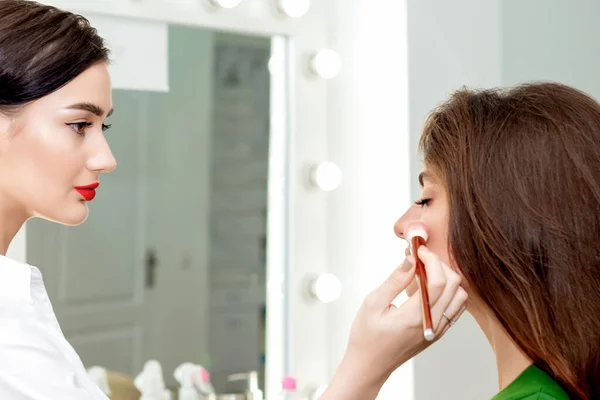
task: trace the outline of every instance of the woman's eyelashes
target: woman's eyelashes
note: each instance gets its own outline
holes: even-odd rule
[[[90,122],[84,121],[83,122],[67,123],[66,125],[71,127],[76,133],[80,135],[84,135],[86,133],[86,129],[94,125]],[[102,130],[103,132],[111,128],[111,124],[102,124]]]
[[[415,204],[422,207],[428,204],[431,200],[431,198],[422,198],[416,201],[415,200]]]

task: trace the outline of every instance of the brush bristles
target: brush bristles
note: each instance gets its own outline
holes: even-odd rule
[[[409,242],[410,241],[415,237],[420,237],[427,241],[428,237],[428,235],[426,231],[423,227],[419,226],[409,227],[406,233],[406,238]]]

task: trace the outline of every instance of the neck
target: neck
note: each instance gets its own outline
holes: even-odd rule
[[[26,211],[22,207],[18,207],[15,203],[1,196],[0,197],[0,254],[4,256],[6,255],[8,248],[14,237],[28,219],[30,217]]]
[[[526,356],[517,344],[513,340],[492,312],[485,306],[476,306],[474,305],[469,307],[469,311],[473,316],[488,340],[495,354],[497,366],[499,390],[501,391],[511,383],[526,369],[532,364],[532,360]]]

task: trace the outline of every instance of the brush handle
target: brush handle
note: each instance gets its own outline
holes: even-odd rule
[[[424,318],[423,319],[424,325],[423,327],[425,340],[432,341],[435,337],[433,327],[429,297],[427,289],[427,277],[425,268],[423,263],[418,256],[418,250],[420,246],[425,245],[425,241],[421,236],[416,236],[411,239],[411,251],[416,263],[416,276],[420,288],[422,309]]]

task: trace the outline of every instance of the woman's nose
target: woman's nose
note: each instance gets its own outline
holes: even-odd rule
[[[112,172],[116,167],[117,163],[115,158],[106,140],[103,140],[96,152],[87,162],[89,170],[93,171],[97,171],[101,173]]]
[[[407,223],[411,221],[415,221],[419,220],[419,209],[418,205],[413,204],[396,222],[394,225],[394,231],[397,236],[402,239],[405,239],[403,230]]]

